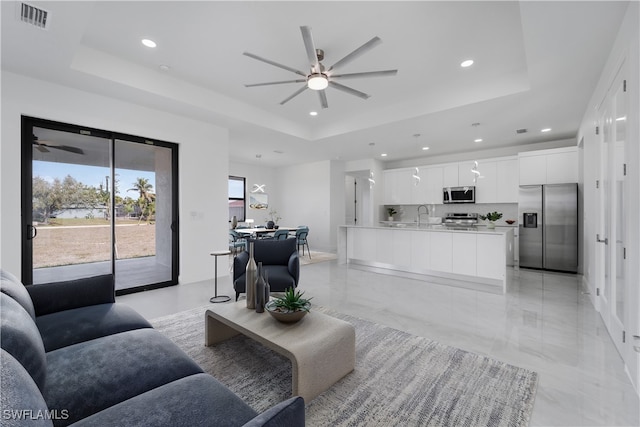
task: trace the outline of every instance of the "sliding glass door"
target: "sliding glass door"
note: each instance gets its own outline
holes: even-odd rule
[[[172,271],[177,270],[173,253],[173,242],[177,224],[174,198],[173,153],[172,148],[146,143],[138,143],[117,139],[115,143],[115,198],[117,208],[115,218],[115,254],[116,290],[172,281]]]
[[[23,142],[22,215],[23,220],[22,277],[26,285],[70,280],[104,274],[113,274],[118,294],[156,287],[177,284],[178,271],[177,200],[177,145],[113,133],[23,117]]]

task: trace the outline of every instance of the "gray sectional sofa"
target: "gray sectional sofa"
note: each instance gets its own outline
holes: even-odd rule
[[[153,328],[145,319],[131,308],[115,302],[113,281],[108,275],[70,282],[24,286],[12,275],[0,269],[1,352],[0,357],[0,425],[87,426],[304,426],[304,400],[299,397],[293,397],[259,414],[213,377],[203,372],[201,368],[171,341]]]

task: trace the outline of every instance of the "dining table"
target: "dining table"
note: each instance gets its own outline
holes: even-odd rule
[[[299,227],[288,227],[280,226],[277,228],[266,228],[262,227],[258,228],[236,228],[235,231],[243,236],[254,235],[259,238],[264,237],[265,234],[273,233],[278,230],[287,230],[291,233],[296,231]]]

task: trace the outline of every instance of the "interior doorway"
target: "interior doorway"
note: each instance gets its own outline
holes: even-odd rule
[[[372,225],[372,207],[370,186],[368,178],[369,176],[369,171],[356,171],[346,173],[345,178],[345,208],[345,223],[348,225]]]
[[[170,143],[32,118],[22,117],[22,220],[24,232],[22,246],[22,276],[24,284],[38,284],[71,280],[105,274],[114,276],[117,294],[177,284],[178,274],[177,145]]]

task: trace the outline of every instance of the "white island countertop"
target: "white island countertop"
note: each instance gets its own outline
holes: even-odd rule
[[[368,226],[344,225],[338,227],[338,261],[344,263],[353,263],[382,269],[395,273],[411,274],[411,277],[432,276],[458,280],[478,289],[492,288],[502,293],[506,292],[507,284],[507,264],[513,259],[514,225],[490,229],[483,225],[474,227],[446,226],[439,224],[425,224],[418,227],[415,223],[396,223],[385,222],[384,225],[372,225]]]
[[[507,234],[516,226],[497,226],[493,229],[490,229],[483,225],[470,227],[458,226],[447,226],[440,224],[426,224],[418,226],[414,223],[399,223],[384,222],[388,225],[370,226],[348,225],[341,225],[340,227],[352,228],[369,229],[398,230],[436,232],[459,232],[474,233],[478,234],[482,233],[487,234]]]

